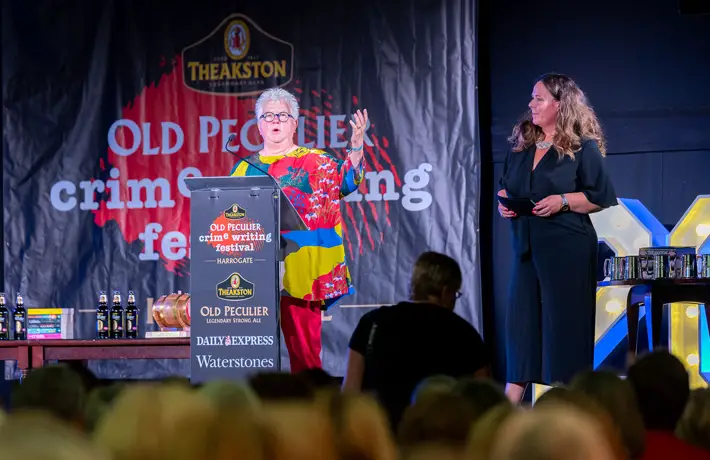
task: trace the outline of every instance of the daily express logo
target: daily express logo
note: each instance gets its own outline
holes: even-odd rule
[[[275,342],[273,336],[197,336],[196,338],[197,346],[272,346]]]
[[[293,77],[294,49],[292,44],[268,34],[246,15],[234,14],[225,19],[210,35],[184,49],[182,53],[183,79],[185,85],[192,90],[204,93],[245,96],[254,96],[269,88],[284,86],[290,83]]]
[[[246,210],[237,204],[233,204],[231,207],[224,211],[224,217],[229,220],[240,220],[246,217]]]
[[[216,285],[216,294],[218,298],[228,301],[241,301],[249,299],[254,296],[254,284],[244,278],[238,273],[232,273],[228,278]]]

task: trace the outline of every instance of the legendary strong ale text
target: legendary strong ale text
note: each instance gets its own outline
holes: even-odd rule
[[[187,63],[190,74],[190,80],[195,81],[207,81],[240,80],[279,77],[286,77],[286,60],[280,61],[247,61],[215,63],[203,63],[192,61]]]

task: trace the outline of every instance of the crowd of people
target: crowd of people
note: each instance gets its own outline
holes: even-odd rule
[[[488,351],[476,330],[453,311],[462,286],[462,272],[454,258],[428,251],[420,256],[413,269],[410,300],[373,310],[362,317],[351,338],[346,375],[341,381],[317,367],[290,373],[259,373],[244,382],[216,381],[193,386],[187,378],[173,378],[158,382],[101,381],[80,365],[60,363],[31,371],[10,395],[7,414],[0,414],[0,446],[5,457],[27,460],[279,460],[393,460],[398,459],[523,460],[710,460],[710,389],[690,390],[689,374],[680,360],[667,351],[655,351],[640,357],[622,377],[613,372],[584,370],[563,384],[552,387],[531,405],[523,404],[491,379]]]
[[[400,420],[396,424],[373,394],[343,390],[339,380],[316,368],[296,374],[272,373],[254,375],[248,382],[213,382],[196,387],[180,377],[159,382],[104,382],[61,363],[32,371],[12,393],[7,412],[0,422],[0,444],[5,457],[32,460],[203,460],[263,460],[270,459],[337,460],[454,459],[466,460],[676,459],[701,460],[710,458],[710,389],[690,390],[688,375],[681,362],[667,351],[656,351],[640,358],[629,370],[626,380],[609,371],[584,372],[576,376],[568,386],[549,389],[531,406],[513,404],[499,385],[485,378],[455,378],[443,375],[431,375],[416,386]]]
[[[662,349],[641,356],[622,377],[613,372],[585,370],[541,395],[532,405],[521,403],[491,379],[488,353],[477,330],[453,311],[462,286],[462,273],[455,259],[428,251],[419,257],[413,270],[410,299],[394,306],[377,308],[363,316],[351,338],[346,376],[341,381],[317,367],[290,373],[260,373],[243,382],[216,381],[193,386],[188,379],[174,378],[158,382],[100,381],[83,366],[60,363],[31,371],[10,395],[7,414],[0,421],[0,446],[5,457],[27,460],[203,460],[332,460],[458,459],[463,460],[706,460],[710,460],[710,389],[690,390],[689,374],[680,360]]]

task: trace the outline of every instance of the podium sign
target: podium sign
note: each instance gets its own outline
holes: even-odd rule
[[[191,190],[191,293],[191,382],[198,383],[214,380],[228,380],[243,379],[255,373],[280,370],[279,294],[279,250],[280,190],[268,177],[238,177],[208,178],[186,178],[186,183]]]

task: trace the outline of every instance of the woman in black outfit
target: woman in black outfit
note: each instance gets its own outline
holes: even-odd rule
[[[498,196],[529,199],[536,203],[531,216],[519,216],[499,203],[499,213],[503,218],[510,219],[513,231],[514,257],[510,296],[506,319],[507,361],[507,394],[512,401],[520,401],[528,383],[554,384],[567,382],[579,371],[589,368],[593,365],[596,291],[597,236],[588,214],[617,204],[615,193],[603,166],[605,146],[601,127],[583,92],[570,77],[558,74],[546,74],[534,86],[528,114],[514,128],[511,138],[512,148],[506,159]]]

